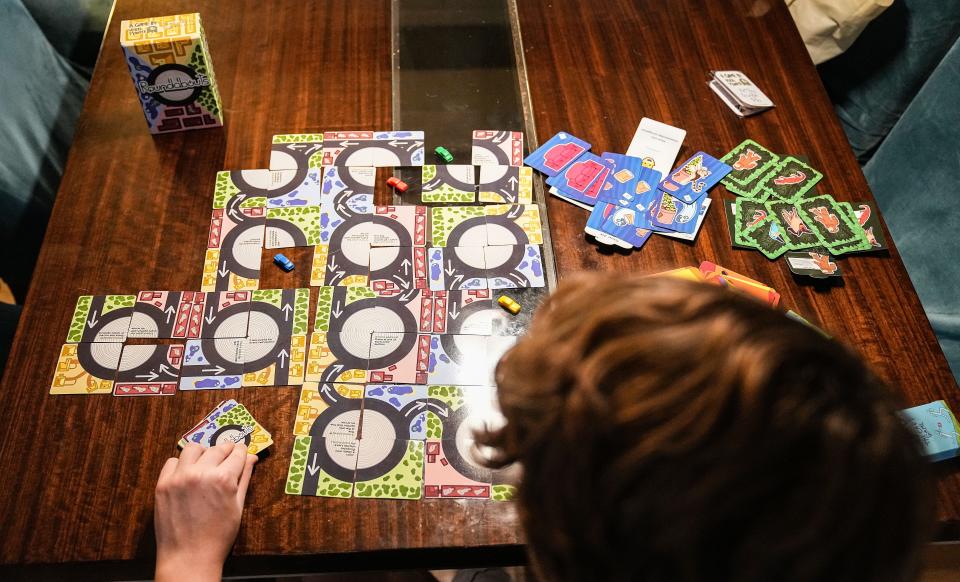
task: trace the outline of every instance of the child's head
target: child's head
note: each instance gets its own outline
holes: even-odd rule
[[[667,278],[620,277],[566,280],[535,316],[528,334],[501,361],[496,374],[506,426],[482,439],[503,453],[498,462],[520,461],[524,469],[518,500],[532,559],[546,580],[586,580],[901,580],[911,571],[930,516],[928,483],[912,437],[896,416],[897,400],[859,359],[841,345],[767,307],[724,288]]]

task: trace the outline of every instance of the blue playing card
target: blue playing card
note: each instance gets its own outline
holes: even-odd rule
[[[606,218],[601,227],[601,231],[614,237],[622,240],[637,248],[641,247],[649,238],[652,231],[641,227],[643,213],[631,209],[615,206],[613,210]]]
[[[578,201],[591,206],[595,204],[597,195],[610,172],[610,167],[599,157],[589,152],[585,152],[573,162],[568,165],[560,174],[547,178],[546,183],[551,186],[555,187],[562,197]]]
[[[731,171],[731,167],[724,163],[701,151],[697,153],[674,170],[660,183],[659,188],[672,196],[689,204],[701,199],[709,190]]]
[[[597,202],[590,215],[584,230],[587,233],[594,236],[598,242],[602,244],[615,245],[628,249],[633,248],[633,245],[602,230],[603,226],[607,219],[617,208],[616,206],[602,202]]]
[[[650,222],[653,226],[680,233],[692,234],[697,226],[703,199],[698,199],[688,204],[676,198],[665,192],[660,191],[658,197],[651,206],[649,216]]]
[[[657,171],[643,165],[643,159],[614,153],[605,152],[600,158],[612,165],[612,169],[598,195],[597,199],[621,206],[630,207],[635,203],[634,201],[648,194],[654,193],[663,176]]]
[[[559,132],[536,150],[523,159],[525,164],[549,176],[554,176],[560,173],[571,163],[591,148],[590,144],[576,137],[564,132]]]
[[[658,233],[661,235],[682,240],[693,241],[701,226],[706,213],[710,206],[711,199],[708,195],[700,201],[700,209],[697,216],[693,221],[694,222],[693,231],[689,233],[678,232],[674,231],[662,231]]]
[[[609,203],[597,202],[588,218],[585,229],[585,232],[592,235],[597,236],[602,232],[601,228],[607,216],[612,212],[615,207]]]

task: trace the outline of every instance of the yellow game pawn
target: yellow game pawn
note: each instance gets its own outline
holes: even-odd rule
[[[501,295],[498,299],[498,304],[503,308],[512,314],[517,315],[521,310],[521,305],[517,302],[511,298],[505,295]]]

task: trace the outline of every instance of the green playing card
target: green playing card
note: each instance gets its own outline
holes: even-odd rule
[[[731,182],[725,183],[721,181],[728,191],[742,197],[764,201],[769,197],[769,193],[763,191],[761,187],[761,181],[766,174],[759,174],[750,181],[742,185]]]
[[[875,250],[875,246],[869,241],[864,229],[859,223],[857,215],[850,202],[838,201],[837,205],[845,214],[847,221],[858,235],[858,238],[852,243],[846,243],[833,247],[831,250],[834,255]]]
[[[809,248],[821,244],[817,235],[804,221],[795,205],[789,202],[774,199],[766,202],[764,206],[770,215],[778,221],[791,248],[797,250]]]
[[[858,220],[851,203],[843,201],[836,201],[836,204],[841,211],[842,211],[844,216],[851,225],[858,225]]]
[[[796,205],[804,221],[817,235],[824,245],[830,249],[831,253],[836,254],[835,249],[851,245],[863,237],[863,232],[850,223],[846,213],[830,195],[821,195],[799,201]]]
[[[870,251],[874,249],[870,243],[864,240],[862,241],[857,241],[849,245],[844,245],[832,247],[829,248],[831,254],[836,255],[841,255],[851,253]]]
[[[737,228],[737,222],[736,205],[735,200],[723,200],[724,211],[730,237],[734,248],[756,248],[751,242],[746,240],[740,236],[740,233]]]
[[[750,197],[750,190],[738,187],[735,183],[726,183],[721,180],[721,184],[725,186],[728,191],[739,196]]]
[[[768,215],[768,211],[762,202],[743,198],[739,198],[734,201],[736,221],[736,226],[741,232],[745,232],[755,226]]]
[[[732,170],[721,182],[729,190],[736,193],[745,192],[752,192],[756,189],[759,179],[775,164],[779,161],[780,157],[776,154],[748,138],[724,156],[719,160],[731,166]]]
[[[759,250],[769,259],[776,259],[791,248],[778,221],[772,216],[768,216],[744,234],[746,238],[754,242]]]
[[[822,174],[814,168],[793,156],[788,156],[775,165],[760,181],[761,192],[766,193],[768,198],[772,196],[781,200],[794,202],[800,199],[821,180]]]
[[[839,203],[850,210],[852,216],[851,223],[862,231],[865,239],[869,244],[869,248],[861,244],[863,251],[879,251],[886,250],[888,247],[879,215],[879,210],[874,202],[863,201],[852,203]]]
[[[746,232],[755,226],[762,220],[767,217],[767,211],[762,203],[744,198],[739,198],[735,200],[734,227],[734,240],[737,244],[751,248],[758,248],[755,242],[749,239],[745,235]]]

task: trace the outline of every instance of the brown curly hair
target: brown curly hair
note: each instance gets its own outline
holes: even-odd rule
[[[566,280],[535,315],[528,333],[497,365],[497,382],[505,426],[477,437],[498,452],[492,466],[522,463],[523,475],[517,496],[532,563],[546,580],[749,581],[906,580],[914,573],[917,549],[924,541],[933,517],[927,469],[910,434],[897,417],[898,403],[888,388],[847,348],[755,301],[722,288],[670,278],[583,276]]]

